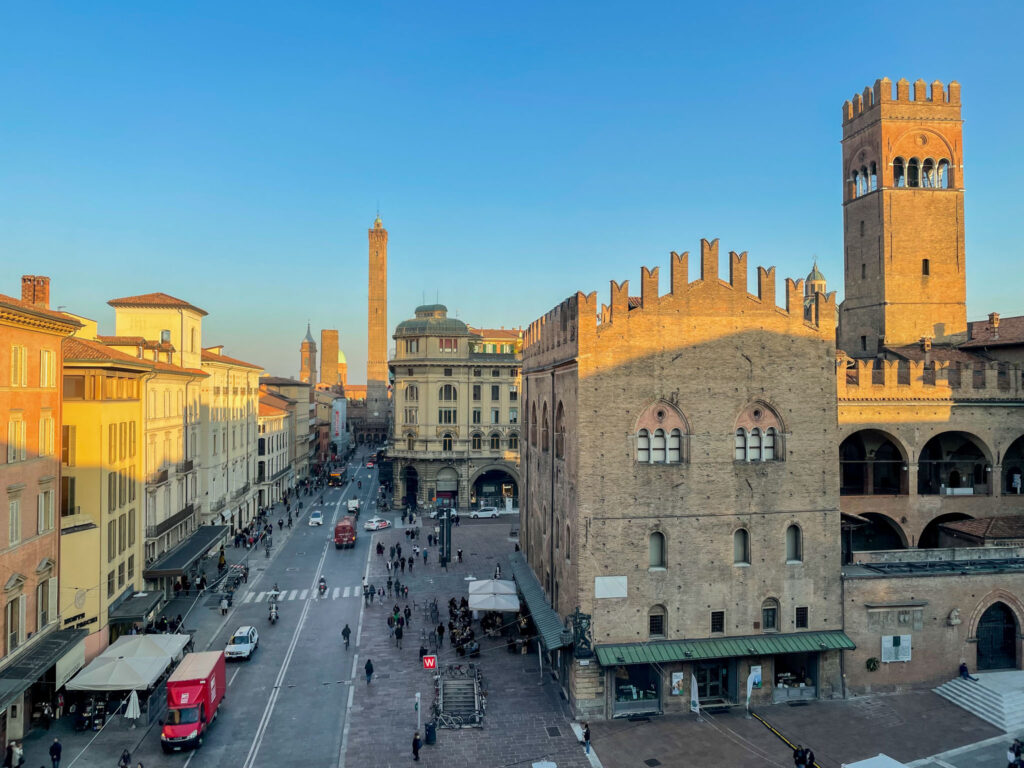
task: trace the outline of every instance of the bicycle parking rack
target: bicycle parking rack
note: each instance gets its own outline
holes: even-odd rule
[[[457,728],[482,727],[486,706],[486,692],[483,688],[483,676],[477,664],[449,664],[444,666],[435,677],[435,699],[433,710],[436,727],[453,729]]]

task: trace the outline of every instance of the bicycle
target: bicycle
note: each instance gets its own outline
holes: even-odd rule
[[[462,728],[464,724],[464,720],[461,716],[442,712],[439,712],[436,717],[436,727],[441,728],[446,728],[451,729]]]

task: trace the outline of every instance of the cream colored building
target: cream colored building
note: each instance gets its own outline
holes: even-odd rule
[[[390,365],[394,379],[395,440],[388,454],[393,460],[395,498],[406,504],[453,506],[464,509],[486,506],[512,509],[518,507],[519,482],[521,332],[517,330],[474,330],[458,319],[448,317],[446,307],[440,304],[417,307],[414,318],[400,323],[395,330],[396,351]]]
[[[316,421],[315,403],[311,394],[311,386],[307,383],[283,377],[265,376],[258,381],[266,392],[282,396],[293,403],[292,433],[290,437],[290,461],[294,471],[295,481],[301,480],[309,475],[311,464],[311,456],[315,448],[316,442],[315,419]]]
[[[200,514],[203,523],[227,524],[237,529],[251,521],[257,510],[256,474],[258,457],[258,440],[257,427],[260,367],[224,354],[222,345],[202,349],[202,370],[209,375],[203,382],[201,399],[202,455]]]
[[[291,450],[290,441],[289,414],[286,403],[278,397],[268,394],[259,397],[258,427],[257,500],[259,507],[268,506],[281,500],[283,492],[295,484],[290,459]]]

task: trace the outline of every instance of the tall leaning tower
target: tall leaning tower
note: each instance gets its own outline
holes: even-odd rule
[[[300,346],[300,380],[314,386],[317,382],[317,345],[311,334],[310,324],[307,324],[307,332]]]
[[[897,81],[894,98],[892,81],[885,77],[843,105],[842,173],[843,177],[845,296],[840,312],[839,346],[852,357],[875,357],[882,348],[916,344],[926,337],[937,343],[957,343],[967,338],[962,125],[959,83]]]
[[[387,253],[388,233],[378,215],[369,231],[369,281],[367,371],[367,420],[386,419],[388,410],[388,369],[387,352],[388,342],[387,319]]]

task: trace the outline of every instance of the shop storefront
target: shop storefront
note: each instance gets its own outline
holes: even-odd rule
[[[777,703],[798,700],[812,700],[818,698],[819,653],[815,652],[779,654],[772,658],[773,680],[773,702]]]
[[[616,665],[613,675],[613,716],[616,717],[647,713],[661,713],[661,674],[658,667],[652,664]]]

